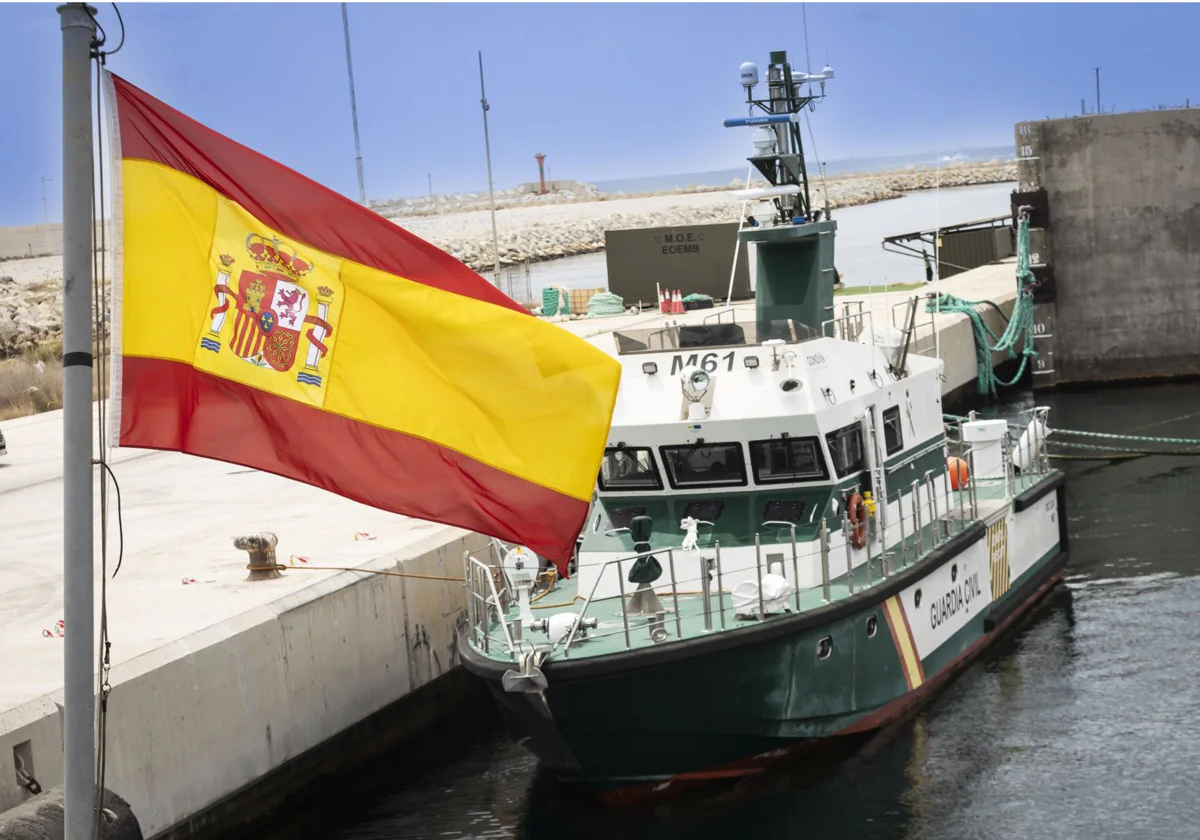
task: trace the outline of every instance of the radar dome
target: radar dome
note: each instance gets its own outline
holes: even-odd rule
[[[753,135],[753,145],[758,155],[768,155],[773,153],[775,149],[776,139],[776,134],[772,129],[761,127],[756,129]]]
[[[745,62],[740,65],[740,73],[741,83],[744,87],[751,88],[755,86],[759,80],[759,72],[757,66],[752,62]]]

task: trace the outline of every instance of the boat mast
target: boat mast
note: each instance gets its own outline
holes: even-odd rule
[[[793,73],[785,51],[772,51],[767,71],[767,98],[755,99],[753,89],[759,81],[757,68],[751,61],[741,65],[742,84],[745,88],[751,117],[725,121],[725,125],[760,125],[753,135],[756,153],[748,159],[773,187],[796,186],[799,192],[774,196],[774,202],[778,215],[776,224],[792,224],[794,219],[815,220],[810,197],[809,182],[801,134],[800,114],[806,106],[813,110],[816,102],[825,98],[825,81],[835,77],[832,68],[826,65],[819,74]],[[820,94],[813,94],[812,82],[819,82]],[[754,117],[755,108],[768,117]]]
[[[774,224],[739,228],[739,241],[756,243],[756,333],[760,341],[772,337],[796,340],[795,325],[800,323],[815,332],[821,332],[832,317],[836,271],[833,264],[837,223],[812,206],[801,132],[802,110],[807,107],[814,111],[816,102],[825,98],[825,82],[835,76],[828,64],[819,74],[793,73],[785,51],[772,51],[767,73],[767,97],[755,98],[753,91],[760,81],[758,67],[751,61],[740,66],[741,85],[745,88],[749,116],[724,119],[725,127],[752,127],[754,152],[748,159],[771,186],[760,189],[747,189],[739,195],[754,200],[771,200],[775,210]],[[819,93],[813,94],[813,82],[819,84]]]
[[[93,833],[95,788],[94,706],[95,700],[93,566],[92,405],[92,332],[91,309],[93,229],[92,218],[93,206],[91,63],[96,26],[93,16],[95,9],[80,2],[58,6],[62,35],[63,311],[64,627],[64,840],[89,840]]]

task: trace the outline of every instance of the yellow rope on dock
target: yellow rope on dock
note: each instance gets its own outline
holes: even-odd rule
[[[398,577],[464,583],[463,578],[419,574],[351,567],[333,566],[289,565],[276,564],[272,567],[253,567],[260,571],[270,568],[277,571],[297,569],[302,570],[345,571]],[[249,563],[245,568],[252,569]]]

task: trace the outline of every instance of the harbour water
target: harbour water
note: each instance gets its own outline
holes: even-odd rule
[[[973,840],[977,838],[1145,838],[1189,840],[1196,836],[1200,810],[1193,783],[1200,738],[1192,720],[1200,699],[1200,627],[1193,621],[1200,598],[1200,558],[1194,548],[1200,528],[1192,508],[1200,481],[1200,458],[1176,455],[1117,461],[1055,461],[1068,475],[1070,558],[1065,582],[1018,628],[912,718],[836,757],[784,767],[714,795],[648,810],[610,814],[580,799],[538,771],[531,757],[500,734],[489,704],[481,704],[477,714],[352,776],[275,828],[269,837],[297,840],[407,840],[411,838],[458,838],[706,840],[803,836],[887,840]],[[1200,439],[1200,383],[1039,395],[1037,403],[1050,406],[1052,427]],[[1007,417],[1034,404],[1031,392],[1017,392],[981,414]]]
[[[882,250],[883,237],[999,216],[1010,212],[1010,195],[1016,184],[1005,183],[905,193],[896,199],[834,211],[834,218],[839,224],[837,235],[837,267],[846,286],[860,286],[924,282],[925,276],[921,259]],[[534,300],[541,300],[541,289],[548,285],[560,285],[570,289],[607,288],[606,255],[600,252],[530,264],[530,286]]]
[[[824,161],[824,173],[828,176],[857,173],[862,174],[901,170],[911,167],[930,168],[949,164],[1013,159],[1015,148],[1011,145],[963,149],[947,152],[928,151],[921,153],[864,158]],[[702,172],[652,176],[596,181],[595,185],[601,192],[609,194],[621,193],[630,194],[653,191],[668,191],[674,188],[686,188],[696,186],[725,186],[736,180],[744,181],[748,169],[744,167]],[[821,170],[816,161],[806,156],[806,165],[814,181],[819,177]]]

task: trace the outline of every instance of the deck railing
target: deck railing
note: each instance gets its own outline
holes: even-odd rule
[[[767,602],[784,599],[767,596],[763,581],[780,559],[763,555],[764,530],[753,533],[754,554],[750,565],[723,562],[720,540],[698,549],[698,576],[681,576],[677,561],[682,556],[697,557],[697,550],[668,547],[611,559],[590,568],[596,575],[568,632],[550,639],[548,620],[526,628],[513,616],[514,591],[501,564],[505,547],[497,541],[479,556],[467,555],[468,618],[472,642],[487,653],[494,644],[515,657],[518,650],[539,646],[566,657],[586,639],[619,637],[625,649],[670,641],[670,628],[676,640],[728,629],[732,621],[772,621]],[[952,451],[966,462],[971,478],[962,489],[952,489],[949,468],[931,469],[886,497],[891,513],[883,516],[883,499],[868,507],[864,548],[854,549],[850,540],[852,526],[845,514],[845,499],[860,489],[852,486],[821,511],[813,539],[797,540],[797,528],[810,524],[768,520],[760,525],[778,544],[791,549],[778,571],[791,588],[785,598],[791,613],[835,602],[870,587],[906,569],[980,519],[979,485],[1002,484],[1005,499],[1040,480],[1050,469],[1038,424],[1026,445],[1031,451],[1027,469],[1017,473],[1011,441],[1004,444],[1002,476],[976,480],[976,449],[950,436],[940,446],[947,463]],[[663,575],[650,586],[661,608],[654,613],[632,612],[628,571],[637,560],[653,556],[663,565]],[[741,583],[755,583],[749,609],[734,606],[731,575]],[[615,573],[617,594],[596,597],[603,582]],[[801,586],[802,570],[816,572],[817,586]],[[540,631],[547,633],[546,641],[535,644],[526,634]],[[643,627],[651,632],[648,641],[635,637]],[[1044,420],[1045,412],[1036,408],[1034,416]],[[820,598],[802,597],[819,589]],[[830,536],[839,532],[841,545]],[[620,625],[610,620],[619,613]],[[532,610],[544,609],[534,602]]]
[[[869,310],[863,310],[863,301],[858,300],[842,303],[842,314],[833,318],[824,320],[821,325],[821,335],[852,342],[857,342],[865,330],[869,330],[873,336],[873,313]]]

